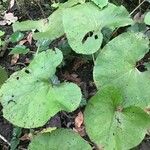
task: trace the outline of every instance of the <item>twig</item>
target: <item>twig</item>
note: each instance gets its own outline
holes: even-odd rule
[[[0,139],[1,139],[10,146],[11,145],[0,133]]]
[[[143,3],[147,0],[143,0],[131,13],[128,15],[132,15]]]
[[[92,57],[94,65],[95,65],[95,60],[96,62],[95,58],[95,55],[93,54],[92,53]]]

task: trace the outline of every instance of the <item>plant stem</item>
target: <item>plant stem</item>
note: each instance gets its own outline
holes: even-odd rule
[[[92,56],[92,57],[94,65],[95,65],[95,57],[93,53]]]
[[[147,0],[143,0],[131,13],[128,15],[132,15],[143,3]]]

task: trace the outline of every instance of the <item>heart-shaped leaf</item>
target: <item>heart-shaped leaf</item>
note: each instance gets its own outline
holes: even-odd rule
[[[124,98],[126,101],[124,102],[126,106],[135,105],[140,107],[144,107],[150,105],[149,90],[150,92],[150,68],[148,65],[144,67],[144,65],[143,61],[139,62],[149,50],[148,46],[149,42],[147,38],[145,38],[143,34],[137,33],[132,33],[128,32],[130,33],[124,33],[117,37],[111,41],[102,49],[101,53],[97,57],[94,69],[94,79],[96,84],[98,88],[106,86],[110,84],[114,85],[114,86],[119,88],[122,90]]]
[[[100,148],[104,148],[104,150],[128,150],[133,147],[134,147],[140,143],[143,139],[146,133],[146,130],[149,128],[150,124],[150,118],[148,114],[144,112],[141,108],[133,106],[129,107],[125,107],[124,104],[124,99],[122,93],[120,89],[116,89],[113,87],[107,87],[100,91],[93,97],[91,99],[87,106],[84,114],[86,130],[91,140],[96,143],[96,145]]]
[[[98,7],[102,8],[108,4],[108,0],[92,0]]]
[[[81,93],[80,88],[76,85],[72,83],[64,83],[57,85],[52,84],[52,80],[55,75],[56,68],[61,62],[63,58],[61,51],[57,49],[56,51],[49,50],[42,52],[35,57],[28,67],[20,71],[14,73],[3,85],[0,90],[0,98],[3,108],[3,114],[5,118],[15,125],[22,127],[28,128],[32,128],[42,126],[47,122],[49,118],[53,116],[58,112],[62,110],[70,112],[74,110],[79,106],[81,99]]]
[[[102,41],[103,36],[102,35],[101,31],[103,27],[107,27],[111,29],[115,29],[117,27],[125,26],[131,24],[132,22],[126,9],[122,6],[118,7],[110,3],[109,2],[108,6],[101,10],[95,4],[91,3],[83,3],[85,4],[78,5],[74,7],[66,9],[63,12],[63,23],[65,32],[69,43],[73,50],[78,53],[87,54],[91,54],[95,52],[100,48]]]
[[[6,79],[7,81],[7,76],[8,78],[7,73],[0,65],[0,88],[1,86],[5,81]]]
[[[31,142],[29,146],[29,150],[61,150],[91,150],[91,148],[89,144],[76,133],[70,130],[66,129],[58,129],[51,132],[52,133],[47,133],[39,135],[36,136]]]

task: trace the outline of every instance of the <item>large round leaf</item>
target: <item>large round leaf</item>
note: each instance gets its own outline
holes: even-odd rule
[[[0,66],[0,88],[3,83],[4,83],[8,76],[7,75],[6,71]]]
[[[61,150],[91,150],[91,148],[89,144],[76,133],[70,130],[66,129],[57,129],[57,130],[50,132],[52,133],[47,133],[40,135],[39,135],[34,138],[29,146],[29,150]]]
[[[140,71],[136,68],[141,68],[144,66],[137,63],[140,59],[142,59],[149,49],[148,47],[148,43],[149,43],[148,39],[143,36],[143,34],[137,33],[124,33],[119,36],[108,43],[104,48],[99,55],[96,60],[96,63],[94,69],[94,79],[96,84],[98,88],[106,86],[110,84],[111,84],[122,89],[123,94],[125,101],[124,102],[126,106],[134,105],[142,107],[148,106],[150,103],[149,93],[150,89],[150,68],[147,64],[146,71],[142,70]],[[145,72],[140,72],[143,71]]]
[[[3,114],[5,118],[15,125],[22,127],[29,128],[38,127],[43,125],[47,122],[49,118],[53,116],[58,112],[62,110],[67,111],[73,111],[78,107],[81,100],[81,93],[80,88],[76,85],[72,83],[63,83],[59,85],[53,85],[52,80],[55,74],[56,68],[61,62],[63,57],[61,51],[57,50],[55,51],[49,50],[41,53],[37,55],[28,67],[24,69],[13,74],[0,89],[0,99],[3,106]]]
[[[118,7],[110,3],[109,2],[108,6],[103,9],[99,9],[95,4],[91,3],[83,3],[85,4],[78,5],[74,7],[66,9],[63,12],[63,23],[65,32],[69,43],[73,50],[78,53],[87,54],[91,54],[95,52],[100,48],[102,41],[102,35],[101,31],[103,27],[107,27],[113,29],[117,27],[124,26],[131,24],[132,22],[126,9],[122,6]]]
[[[86,130],[91,140],[96,143],[99,148],[104,148],[104,150],[128,150],[133,147],[139,144],[145,136],[146,132],[150,125],[150,119],[149,115],[144,112],[141,108],[133,106],[129,107],[125,107],[123,103],[124,103],[124,99],[123,97],[120,89],[111,88],[109,87],[110,88],[105,88],[101,91],[100,91],[92,98],[87,106],[84,114]]]

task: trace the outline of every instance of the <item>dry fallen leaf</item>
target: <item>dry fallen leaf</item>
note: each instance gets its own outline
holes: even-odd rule
[[[0,20],[0,25],[3,26],[4,26],[8,23],[4,20],[2,20],[1,22]]]
[[[82,127],[75,129],[77,128],[73,128],[74,131],[78,133],[79,133],[80,136],[83,137],[86,135],[85,128],[83,125]]]
[[[27,42],[26,38],[25,40],[21,40],[19,43],[19,45],[23,45]]]
[[[9,25],[17,21],[18,19],[18,17],[15,17],[13,13],[5,13],[4,18],[3,18],[5,22]]]
[[[27,37],[27,40],[31,46],[32,43],[32,34],[33,36],[32,32],[30,32]]]
[[[19,58],[19,54],[15,54],[14,56],[13,54],[11,61],[11,65],[12,65],[16,64]]]
[[[29,134],[25,133],[20,139],[22,141],[31,140],[33,136],[30,132]]]
[[[83,119],[84,119],[83,117],[83,113],[80,111],[75,119],[75,127],[80,128],[83,123]]]
[[[73,128],[74,131],[80,134],[81,138],[82,137],[86,135],[85,131],[85,127],[83,125],[83,119],[84,121],[83,113],[80,111],[75,119],[75,128]]]

